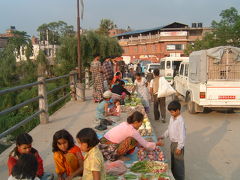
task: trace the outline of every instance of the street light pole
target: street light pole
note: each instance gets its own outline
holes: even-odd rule
[[[78,56],[77,56],[78,72],[78,76],[77,91],[78,91],[77,94],[78,98],[79,96],[78,100],[83,101],[85,101],[85,87],[83,83],[82,72],[81,54],[81,50],[80,37],[80,15],[79,8],[80,10],[79,5],[79,0],[77,0],[77,46],[78,44],[77,52]]]

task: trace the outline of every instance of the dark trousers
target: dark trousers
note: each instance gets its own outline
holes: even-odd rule
[[[176,155],[176,153],[175,153],[178,143],[172,142],[171,145],[171,167],[172,173],[175,179],[176,180],[184,180],[185,176],[184,157],[184,147],[182,150],[180,155]]]
[[[152,96],[154,97],[154,114],[155,120],[159,120],[160,118],[160,114],[161,111],[161,116],[164,120],[166,117],[166,98],[164,97],[158,98],[157,95]],[[159,107],[160,105],[160,111],[159,113]]]

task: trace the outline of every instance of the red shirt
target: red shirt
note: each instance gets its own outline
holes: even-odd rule
[[[43,175],[44,171],[43,165],[43,161],[38,152],[38,151],[33,148],[32,147],[31,153],[34,154],[37,160],[38,164],[37,176],[40,177]],[[16,152],[16,150],[13,150],[10,155],[8,159],[8,165],[9,175],[13,174],[12,173],[12,170],[13,168],[16,164],[19,158]]]

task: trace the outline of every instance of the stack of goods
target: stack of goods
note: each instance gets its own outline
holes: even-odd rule
[[[135,173],[150,173],[157,174],[166,173],[168,170],[168,164],[163,162],[155,161],[150,161],[144,160],[146,161],[139,161],[132,165],[131,169],[130,167],[130,171],[131,171]]]
[[[152,151],[145,151],[144,148],[139,148],[138,153],[138,159],[141,161],[147,160],[152,161],[159,161],[163,162],[165,161],[165,157],[163,153],[159,147],[156,147],[156,149]]]
[[[125,101],[125,105],[122,105],[121,107],[121,111],[126,113],[130,114],[136,111],[138,111],[144,114],[145,114],[145,111],[140,98],[136,97],[137,96],[133,96],[130,98],[126,98]]]
[[[142,135],[140,136],[151,136],[152,134],[152,128],[148,118],[146,117],[145,117],[141,126],[138,131],[140,131],[138,132]]]
[[[130,97],[132,98],[126,98],[125,101],[125,105],[128,106],[136,106],[142,104],[141,99],[135,96]]]

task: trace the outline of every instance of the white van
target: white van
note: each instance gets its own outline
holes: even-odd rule
[[[177,75],[179,68],[180,65],[182,61],[187,60],[189,60],[189,57],[164,57],[166,58],[162,58],[160,62],[160,75],[164,77],[165,77],[165,78],[171,85],[173,84],[173,80],[176,75]]]
[[[146,74],[149,72],[150,68],[152,73],[154,69],[160,69],[160,63],[149,63],[151,64],[147,64],[145,72],[145,74]]]

